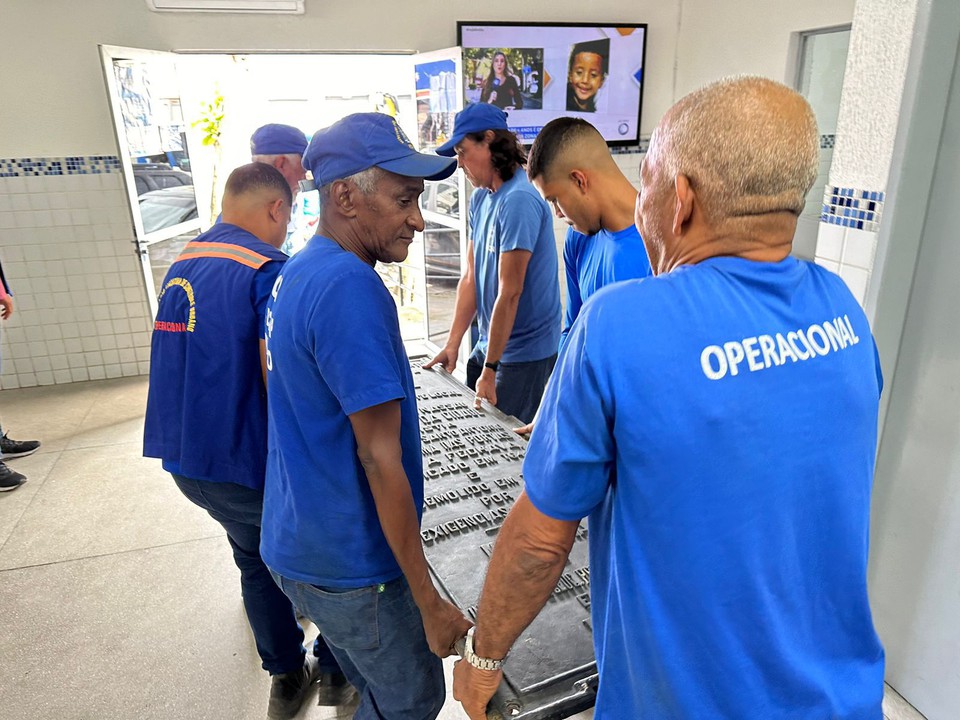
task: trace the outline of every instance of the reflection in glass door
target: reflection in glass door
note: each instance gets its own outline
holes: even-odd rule
[[[154,313],[159,286],[170,264],[185,244],[199,233],[200,226],[175,62],[174,54],[101,45],[101,54],[106,81],[136,237],[137,251],[141,259],[149,302]]]
[[[457,285],[466,260],[466,186],[462,173],[458,172],[446,180],[427,184],[422,199],[422,209],[425,222],[423,237],[424,271],[426,287],[426,308],[427,340],[437,347],[445,343],[453,318]],[[414,73],[416,85],[417,135],[421,151],[431,151],[446,141],[452,131],[455,113],[462,107],[462,55],[459,47],[417,55],[414,59]],[[465,366],[467,346],[461,350],[461,368]],[[465,340],[465,346],[469,343],[469,332]]]
[[[794,244],[793,255],[813,261],[819,227],[825,187],[828,183],[850,37],[850,25],[822,29],[800,34],[795,87],[810,103],[815,113],[820,135],[820,163],[818,175],[813,187],[808,194],[805,207],[799,219]]]

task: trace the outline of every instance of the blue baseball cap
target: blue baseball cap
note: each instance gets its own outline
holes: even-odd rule
[[[255,130],[250,140],[251,155],[274,155],[293,154],[302,155],[307,146],[307,142],[304,132],[292,126],[281,124],[267,124]]]
[[[314,134],[303,156],[303,167],[312,172],[315,186],[320,187],[355,174],[374,166],[402,176],[436,180],[446,179],[456,171],[456,162],[444,157],[418,152],[393,117],[380,113],[355,113]]]
[[[494,105],[486,103],[475,103],[467,106],[455,116],[454,127],[451,138],[445,143],[436,149],[438,155],[453,157],[455,153],[455,146],[462,141],[468,133],[481,133],[487,130],[509,130],[507,123],[507,116],[505,112]]]

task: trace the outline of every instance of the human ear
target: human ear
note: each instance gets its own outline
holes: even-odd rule
[[[339,180],[332,183],[329,194],[329,199],[341,214],[352,218],[356,213],[356,204],[354,192],[354,186],[343,180]]]
[[[285,202],[282,198],[277,198],[269,203],[269,213],[271,218],[274,222],[286,224],[284,217],[283,209]]]
[[[688,177],[682,174],[678,174],[675,179],[675,207],[672,226],[674,236],[681,236],[692,217],[696,199],[696,194]]]
[[[586,176],[581,170],[574,170],[570,172],[569,177],[577,186],[581,192],[586,192],[588,182]]]

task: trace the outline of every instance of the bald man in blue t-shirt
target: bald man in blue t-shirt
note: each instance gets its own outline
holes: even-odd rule
[[[796,91],[764,78],[739,78],[715,83],[680,100],[659,123],[642,166],[636,218],[655,277],[605,287],[586,303],[561,353],[524,461],[525,489],[503,524],[488,570],[470,650],[455,669],[454,694],[473,720],[479,720],[501,677],[485,667],[504,657],[524,627],[551,595],[583,518],[589,516],[592,626],[599,675],[596,720],[718,718],[881,720],[885,654],[874,629],[867,594],[867,538],[881,380],[876,349],[865,314],[839,276],[789,255],[796,224],[819,165],[819,137],[812,109]]]

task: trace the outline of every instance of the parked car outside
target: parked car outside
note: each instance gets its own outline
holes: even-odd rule
[[[425,273],[428,284],[433,283],[444,285],[456,284],[461,274],[460,249],[460,236],[459,231],[449,226],[432,220],[429,215],[425,217],[424,244]],[[435,213],[454,220],[459,216],[460,203],[457,177],[455,176],[446,180],[427,184],[422,199],[423,210],[427,213]]]
[[[192,174],[165,164],[153,163],[132,164],[138,197],[148,192],[174,187],[193,186]]]
[[[193,185],[181,185],[147,192],[139,196],[139,205],[142,223],[145,233],[151,233],[198,217],[196,199]]]

